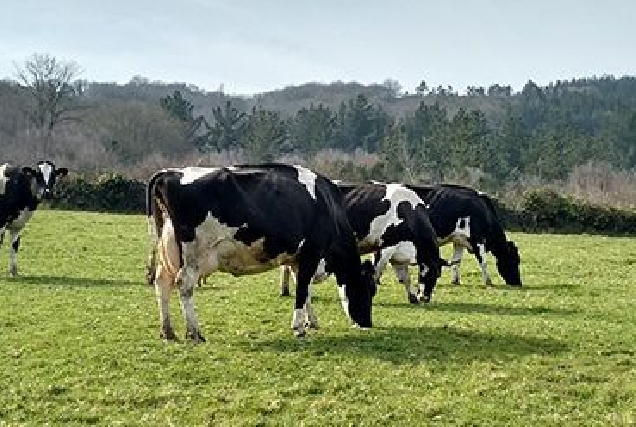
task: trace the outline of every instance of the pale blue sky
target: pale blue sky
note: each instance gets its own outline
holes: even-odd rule
[[[0,78],[14,78],[14,62],[20,64],[33,53],[47,53],[61,59],[74,60],[85,70],[82,77],[92,81],[126,83],[135,75],[166,82],[187,82],[208,90],[217,90],[222,84],[226,92],[246,95],[309,82],[356,81],[366,84],[394,78],[410,93],[423,78],[430,86],[449,85],[462,90],[468,85],[510,84],[518,91],[530,78],[542,86],[556,80],[608,74],[617,76],[636,75],[636,0],[537,0],[529,1],[507,0],[390,0],[322,0],[318,1],[288,0],[181,0],[177,1],[145,0],[1,0],[0,5]]]

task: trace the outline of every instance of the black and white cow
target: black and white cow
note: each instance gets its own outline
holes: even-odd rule
[[[57,177],[65,176],[68,172],[66,168],[56,168],[51,161],[39,161],[35,168],[14,166],[9,164],[0,165],[0,244],[2,244],[5,232],[9,231],[11,243],[10,252],[10,263],[9,272],[11,276],[17,276],[18,272],[17,258],[20,242],[20,232],[31,217],[41,201],[50,197]]]
[[[410,303],[429,302],[437,280],[441,273],[442,266],[447,264],[441,259],[434,230],[429,220],[425,205],[415,192],[399,184],[385,184],[377,183],[355,184],[337,183],[344,196],[344,206],[349,220],[355,232],[361,254],[376,253],[374,276],[377,282],[389,258],[394,265],[409,265],[413,259],[419,267],[419,291],[417,296],[411,289],[409,280],[403,282]],[[284,268],[281,274],[281,295],[289,295],[290,271]],[[323,278],[325,271],[318,270],[316,275]],[[381,252],[385,257],[378,256]]]
[[[216,271],[228,272],[237,276],[258,273],[283,264],[291,266],[298,276],[292,327],[299,337],[305,334],[305,322],[314,327],[317,321],[309,296],[309,283],[320,261],[324,259],[336,276],[346,314],[360,327],[372,327],[371,307],[375,284],[371,262],[362,263],[353,232],[341,204],[342,194],[331,181],[303,167],[278,164],[266,164],[216,168],[191,168],[162,170],[153,175],[147,186],[147,209],[150,231],[153,237],[148,269],[148,280],[155,284],[161,321],[161,337],[175,339],[168,308],[171,287],[178,288],[187,329],[186,336],[197,342],[205,340],[200,332],[193,305],[193,290],[198,278]]]
[[[492,280],[487,271],[486,253],[490,252],[495,258],[498,271],[507,284],[513,286],[521,286],[520,267],[520,258],[518,249],[512,241],[508,241],[503,227],[498,217],[492,200],[485,194],[468,187],[447,184],[428,187],[408,185],[427,205],[429,217],[437,235],[440,246],[450,243],[454,245],[454,253],[450,263],[452,270],[452,283],[459,285],[460,281],[459,265],[465,249],[474,254],[479,264],[484,282],[488,285],[492,285]],[[399,279],[401,281],[408,277],[408,269],[403,264],[393,266]],[[384,259],[390,255],[385,252]]]

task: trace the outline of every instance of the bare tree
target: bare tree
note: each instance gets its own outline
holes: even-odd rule
[[[18,85],[29,93],[30,97],[29,103],[24,109],[25,114],[38,130],[45,130],[49,136],[55,126],[63,122],[79,120],[78,112],[86,108],[78,100],[84,89],[84,83],[77,79],[82,72],[81,67],[76,62],[59,60],[47,54],[35,54],[26,60],[23,66],[15,64]]]

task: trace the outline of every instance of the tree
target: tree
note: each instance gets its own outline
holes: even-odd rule
[[[33,54],[21,67],[15,64],[18,84],[30,94],[30,100],[24,111],[36,128],[40,130],[46,130],[49,135],[58,124],[68,121],[80,121],[78,112],[86,108],[79,101],[84,88],[84,83],[76,79],[83,72],[77,62],[59,60],[47,54]]]
[[[239,110],[233,106],[229,99],[222,110],[219,105],[211,111],[215,120],[212,126],[206,125],[208,129],[206,136],[204,149],[216,148],[218,150],[222,150],[239,147],[242,144],[247,125],[247,117],[245,112]]]
[[[160,105],[172,116],[181,121],[190,122],[194,120],[193,113],[193,107],[192,103],[185,99],[183,97],[179,90],[175,90],[172,96],[168,95],[165,97],[160,98]]]
[[[392,118],[380,107],[375,108],[363,94],[359,94],[354,98],[349,100],[348,103],[342,102],[335,118],[334,139],[334,148],[338,148],[347,151],[352,151],[357,148],[361,148],[368,152],[375,152],[379,146],[381,141],[387,134],[392,124]]]
[[[443,182],[445,173],[450,169],[451,160],[447,147],[447,143],[449,131],[449,123],[446,110],[437,103],[429,106],[422,101],[417,110],[407,115],[402,122],[399,133],[394,133],[392,138],[386,138],[385,143],[391,144],[396,163],[404,165],[407,180],[418,180],[420,176],[428,175],[435,182]]]
[[[417,94],[421,95],[425,95],[427,93],[428,89],[427,83],[423,80],[422,80],[419,85],[415,88]]]
[[[292,146],[296,149],[307,154],[312,155],[321,150],[331,146],[335,124],[335,119],[331,110],[321,104],[316,108],[313,104],[308,108],[303,107],[296,115],[290,123],[290,140]]]
[[[399,97],[402,90],[402,86],[399,82],[399,81],[392,79],[385,79],[382,84],[382,86],[383,86],[389,90],[390,94],[393,98]]]
[[[195,118],[193,114],[194,107],[192,103],[184,98],[179,90],[175,90],[172,96],[168,95],[165,97],[160,98],[160,105],[169,115],[181,123],[185,140],[192,143],[196,146],[199,146],[205,143],[205,136],[196,136],[198,130],[205,121],[205,117],[201,116]]]
[[[261,109],[254,107],[251,114],[248,119],[245,137],[245,147],[252,161],[260,161],[269,162],[274,161],[279,154],[284,150],[288,137],[288,131],[285,122],[282,120],[279,112]]]

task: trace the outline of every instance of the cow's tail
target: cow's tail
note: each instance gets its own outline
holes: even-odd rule
[[[165,206],[162,201],[162,194],[157,185],[166,174],[166,170],[162,170],[155,173],[151,178],[147,185],[146,192],[146,208],[149,242],[149,253],[146,265],[146,277],[148,285],[153,285],[155,277],[158,244],[162,231],[164,222]]]

